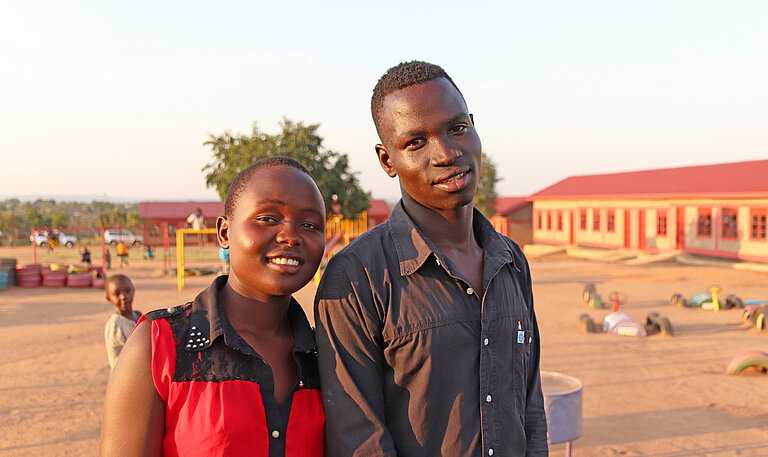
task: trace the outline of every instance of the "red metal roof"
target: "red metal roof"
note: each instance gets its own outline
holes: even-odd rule
[[[495,201],[495,207],[497,215],[506,216],[511,213],[531,203],[531,202],[526,199],[526,197],[516,196],[509,197],[497,197]]]
[[[768,160],[751,161],[661,169],[607,174],[576,176],[566,178],[528,197],[531,200],[552,199],[619,198],[768,198]]]
[[[391,211],[390,207],[385,200],[375,199],[370,199],[370,207],[368,211],[368,216],[375,219],[382,218],[387,219]]]
[[[160,220],[185,219],[198,208],[202,209],[205,219],[214,219],[224,214],[224,202],[218,201],[208,201],[204,202],[198,201],[167,201],[163,202],[157,201],[152,202],[139,202],[139,214],[142,219]]]

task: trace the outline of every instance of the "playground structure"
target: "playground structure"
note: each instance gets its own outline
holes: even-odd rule
[[[718,285],[713,285],[705,292],[701,292],[693,295],[689,302],[683,295],[679,293],[674,294],[670,300],[672,305],[695,308],[700,308],[706,310],[712,310],[716,312],[721,309],[744,308],[745,304],[741,298],[734,294],[729,294],[723,303],[718,297],[718,293],[722,292],[722,288]]]
[[[673,332],[672,326],[668,318],[662,316],[655,312],[650,312],[647,316],[644,324],[635,321],[634,318],[623,312],[619,312],[619,307],[628,300],[627,295],[619,290],[615,290],[608,296],[613,303],[612,312],[605,316],[600,326],[587,314],[581,314],[579,317],[579,325],[582,331],[589,333],[605,333],[626,336],[644,337],[655,334],[660,334],[666,336],[672,336]],[[597,295],[592,288],[593,296]],[[587,289],[585,287],[585,299]],[[602,299],[600,302],[602,308]]]

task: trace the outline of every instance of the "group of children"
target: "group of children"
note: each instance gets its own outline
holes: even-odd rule
[[[107,282],[107,298],[117,309],[104,331],[112,370],[106,393],[100,448],[101,456],[246,456],[399,455],[495,455],[530,456],[547,456],[544,412],[538,374],[538,338],[527,266],[517,245],[501,238],[471,205],[480,171],[480,142],[460,91],[440,67],[412,61],[401,76],[371,106],[381,142],[375,149],[386,174],[399,177],[403,199],[395,211],[398,239],[388,235],[387,228],[376,231],[389,245],[371,235],[350,247],[320,285],[325,296],[316,300],[321,369],[315,335],[301,307],[291,296],[310,281],[320,264],[325,248],[326,207],[318,184],[304,166],[289,157],[272,157],[252,164],[233,179],[225,201],[225,214],[216,220],[217,240],[229,269],[190,302],[141,314],[132,308],[134,288],[127,276],[113,275]],[[430,339],[438,334],[383,328],[392,319],[418,319],[431,306],[454,321],[462,316],[459,340],[451,349],[427,347]],[[491,360],[501,375],[493,379],[509,397],[497,407],[490,393],[480,401],[479,359],[491,349],[503,360]],[[480,328],[480,313],[490,306],[506,312],[481,344],[481,337],[494,326]],[[355,265],[358,247],[388,266]],[[427,380],[433,355],[446,370]],[[440,340],[450,344],[453,332],[446,330]],[[401,316],[384,315],[388,309],[403,309]],[[459,390],[459,397],[444,398],[443,393]],[[470,369],[451,369],[451,361]],[[455,313],[457,305],[466,308],[461,316]],[[414,290],[395,287],[409,283]],[[434,247],[424,233],[436,240]]]

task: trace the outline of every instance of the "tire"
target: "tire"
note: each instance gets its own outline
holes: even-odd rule
[[[678,293],[676,293],[671,297],[670,301],[672,305],[679,306],[677,305],[682,306],[685,301],[685,299],[682,294]]]
[[[744,308],[745,305],[742,299],[734,294],[730,294],[726,299],[726,307],[727,309],[734,308]]]
[[[138,240],[135,240],[132,244],[132,246],[141,246],[142,244],[142,242]]]
[[[65,243],[65,247],[73,247],[74,245],[74,243],[70,241],[68,241]]]
[[[645,325],[648,335],[658,333],[664,336],[673,336],[673,331],[671,323],[668,318],[660,316],[657,312],[650,312],[647,317]]]
[[[734,356],[728,363],[726,367],[726,373],[732,375],[740,373],[743,370],[750,367],[755,367],[765,373],[768,369],[768,354],[758,351],[744,351]]]
[[[108,243],[113,247],[114,247],[118,244],[116,240],[112,240]]]
[[[37,245],[39,245],[39,247],[48,247],[48,243],[46,242],[41,242]]]
[[[589,303],[590,299],[592,295],[589,291],[585,289],[583,293],[583,294],[582,298],[585,303]]]
[[[591,317],[587,314],[582,314],[579,318],[579,324],[578,322],[579,327],[583,332],[588,333],[598,333],[597,326]]]

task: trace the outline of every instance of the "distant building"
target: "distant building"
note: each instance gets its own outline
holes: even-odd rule
[[[511,197],[497,197],[495,204],[496,216],[490,219],[497,231],[513,240],[521,246],[532,243],[532,204],[526,197],[516,196]]]
[[[370,199],[370,207],[368,211],[368,222],[369,228],[379,224],[387,220],[390,214],[392,209],[388,203],[384,200],[378,199]]]
[[[176,229],[185,227],[187,218],[199,208],[201,209],[204,217],[205,225],[209,228],[215,228],[217,218],[224,214],[224,202],[218,201],[154,201],[150,202],[138,202],[139,217],[144,221],[144,238],[147,243],[153,245],[163,245],[163,237],[162,228],[168,223],[170,244],[175,244],[175,237]],[[215,235],[205,236],[209,242],[215,242]]]
[[[766,214],[768,210],[768,160],[753,161],[630,172],[569,177],[528,197],[533,203],[533,242],[611,248],[628,248],[651,252],[681,250],[695,254],[768,262],[768,241],[766,237]]]

